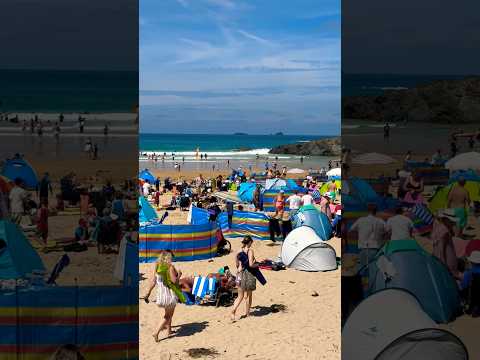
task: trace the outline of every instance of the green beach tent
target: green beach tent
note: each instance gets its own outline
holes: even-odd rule
[[[433,214],[437,214],[438,210],[445,209],[448,207],[448,195],[453,187],[458,185],[454,183],[438,189],[437,190],[430,200],[428,207]],[[480,182],[476,181],[466,181],[465,188],[469,193],[470,197],[472,201],[480,201]]]
[[[326,193],[328,191],[328,187],[331,182],[332,181],[328,181],[321,186],[319,190],[322,195]],[[341,189],[342,185],[342,181],[340,180],[335,180],[336,187],[337,189]]]

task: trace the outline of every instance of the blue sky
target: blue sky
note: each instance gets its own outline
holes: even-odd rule
[[[269,133],[279,131],[292,134],[338,134],[340,130],[340,0],[298,0],[294,1],[264,0],[250,1],[234,0],[140,0],[140,78],[141,132],[227,133],[241,131],[251,133]]]

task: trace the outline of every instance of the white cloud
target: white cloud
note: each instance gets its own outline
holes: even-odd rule
[[[236,31],[247,38],[255,41],[262,44],[267,45],[273,45],[273,43],[265,39],[253,34],[243,30],[240,29]]]

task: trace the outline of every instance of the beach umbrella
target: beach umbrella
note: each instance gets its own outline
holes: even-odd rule
[[[456,156],[451,159],[445,163],[445,167],[451,171],[460,170],[480,170],[480,153],[476,152],[467,152],[469,153],[464,153]]]
[[[303,170],[298,168],[294,168],[289,170],[288,169],[287,173],[292,174],[298,174],[305,173],[305,170]]]
[[[371,152],[373,153],[365,153],[358,156],[351,161],[355,164],[364,165],[382,165],[391,164],[396,162],[396,160],[391,157],[387,155]]]
[[[329,177],[340,177],[341,175],[341,168],[334,168],[330,170],[325,174]]]

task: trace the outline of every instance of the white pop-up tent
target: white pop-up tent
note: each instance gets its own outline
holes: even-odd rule
[[[412,360],[425,359],[448,360],[468,360],[468,353],[464,345],[459,338],[447,331],[437,327],[436,323],[424,312],[419,302],[414,295],[407,291],[395,288],[389,288],[373,294],[361,302],[347,320],[342,331],[342,360]]]
[[[335,250],[318,236],[314,229],[308,226],[301,226],[291,231],[287,236],[282,246],[281,257],[284,264],[289,267],[304,271],[328,271],[337,269],[336,255]]]

